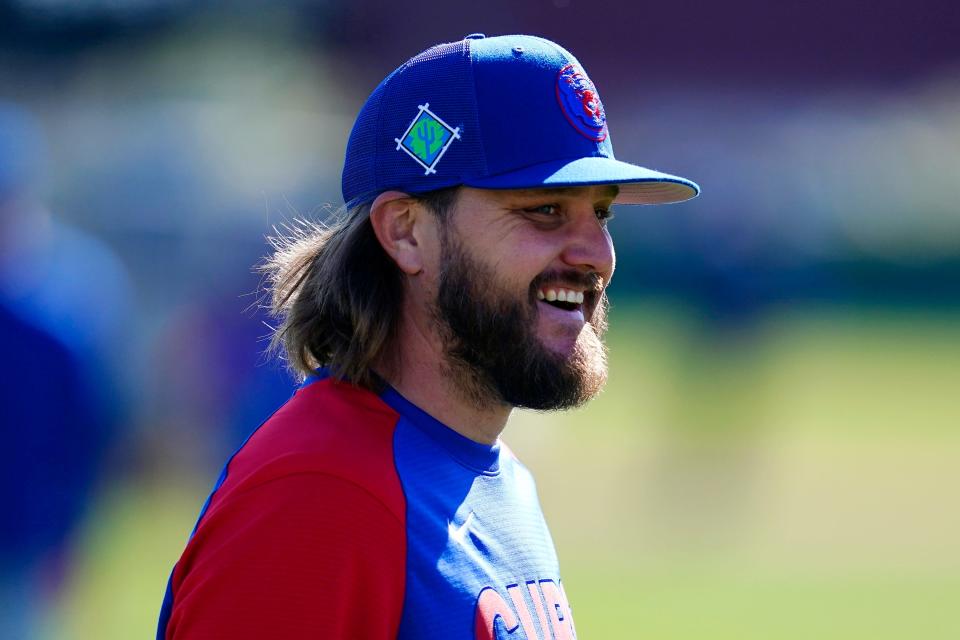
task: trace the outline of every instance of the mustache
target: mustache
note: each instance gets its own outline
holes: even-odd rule
[[[548,283],[573,288],[582,288],[589,292],[602,293],[605,288],[605,282],[600,274],[593,272],[584,272],[571,269],[569,270],[556,270],[540,274],[533,280],[531,288],[534,292],[542,286]]]

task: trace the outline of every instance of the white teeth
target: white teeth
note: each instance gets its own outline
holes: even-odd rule
[[[551,302],[556,301],[565,302],[575,304],[583,304],[585,297],[584,292],[576,292],[571,290],[559,289],[538,289],[537,294],[537,299]]]

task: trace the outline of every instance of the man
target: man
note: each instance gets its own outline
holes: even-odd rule
[[[601,99],[577,60],[557,45],[540,37],[474,35],[432,48],[405,63],[380,84],[361,109],[347,146],[342,186],[347,213],[332,226],[314,226],[282,242],[268,266],[275,310],[282,320],[275,339],[305,381],[293,397],[252,435],[228,463],[171,578],[160,621],[159,638],[573,638],[575,629],[552,542],[539,507],[533,479],[498,439],[513,406],[547,410],[575,407],[597,394],[607,375],[603,344],[605,289],[614,272],[614,251],[606,225],[612,203],[639,204],[681,201],[699,193],[693,182],[614,160]]]

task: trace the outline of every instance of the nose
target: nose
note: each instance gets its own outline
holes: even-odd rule
[[[598,273],[604,280],[605,285],[611,279],[615,266],[615,254],[613,242],[605,223],[598,219],[592,205],[582,211],[578,211],[570,223],[564,249],[560,257],[568,265],[581,271]]]

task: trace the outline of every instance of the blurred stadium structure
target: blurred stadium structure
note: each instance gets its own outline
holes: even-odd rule
[[[618,3],[575,0],[509,3],[250,2],[6,0],[0,3],[0,314],[5,362],[3,436],[13,459],[1,477],[7,510],[2,530],[0,637],[119,638],[151,635],[166,579],[224,458],[292,389],[292,379],[263,353],[267,333],[251,268],[268,249],[263,237],[300,214],[321,218],[338,203],[342,151],[357,108],[382,75],[426,45],[477,31],[545,34],[575,51],[602,92],[618,157],[693,177],[704,189],[695,202],[653,209],[621,209],[612,226],[620,259],[612,290],[612,383],[595,406],[564,416],[517,415],[506,438],[535,471],[561,556],[581,638],[956,638],[960,627],[951,605],[960,600],[960,322],[960,10],[954,2],[798,3]]]

